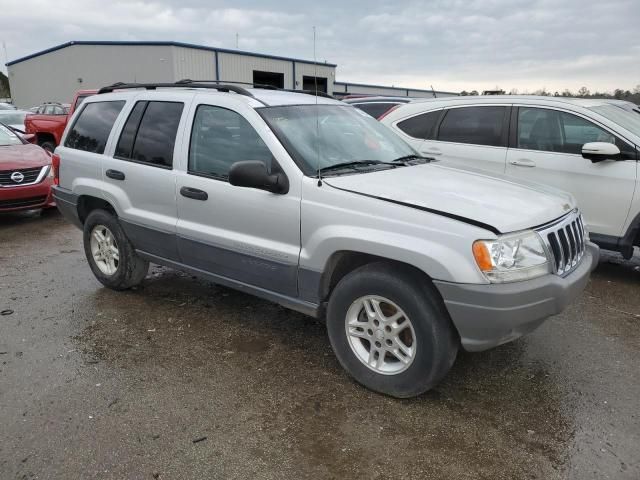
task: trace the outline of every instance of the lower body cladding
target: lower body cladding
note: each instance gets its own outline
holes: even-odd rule
[[[534,330],[543,323],[545,319],[562,311],[582,292],[588,282],[590,273],[598,263],[599,249],[594,243],[587,243],[587,251],[578,267],[564,277],[552,274],[530,280],[511,283],[478,285],[472,284],[460,284],[438,281],[433,281],[442,297],[453,322],[460,335],[462,347],[468,351],[483,351],[511,341]]]
[[[51,193],[51,179],[45,178],[42,182],[32,185],[4,187],[0,187],[0,212],[12,212],[44,208],[50,208],[56,206],[55,202]]]

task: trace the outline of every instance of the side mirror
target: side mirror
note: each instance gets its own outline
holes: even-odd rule
[[[260,189],[279,194],[284,194],[288,192],[289,188],[289,183],[285,173],[268,174],[265,163],[260,161],[241,161],[233,164],[230,169],[229,174],[229,184],[236,186]]]
[[[37,136],[34,134],[25,134],[21,135],[24,141],[25,141],[32,144],[37,144]]]
[[[591,142],[583,145],[582,150],[582,156],[585,158],[590,160],[594,163],[600,162],[620,155],[620,150],[615,144],[604,142]]]

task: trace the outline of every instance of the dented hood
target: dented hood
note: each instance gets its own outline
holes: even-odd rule
[[[435,163],[395,168],[373,172],[324,178],[328,185],[376,198],[427,210],[474,224],[486,227],[500,233],[512,232],[539,226],[561,217],[576,207],[575,199],[569,194],[553,188],[479,171],[460,170]]]

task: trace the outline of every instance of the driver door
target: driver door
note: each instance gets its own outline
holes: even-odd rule
[[[256,160],[265,162],[269,172],[281,168],[277,160],[278,149],[273,146],[274,137],[268,135],[264,122],[252,108],[242,109],[228,99],[220,99],[217,105],[202,103],[193,107],[189,121],[191,126],[187,149],[183,152],[182,171],[177,173],[178,247],[183,264],[242,283],[290,296],[297,296],[297,272],[300,249],[300,182],[292,182],[288,194],[277,194],[257,189],[234,186],[228,182],[228,173],[232,164],[239,161]],[[293,178],[290,171],[287,178]]]
[[[518,120],[514,130],[512,123],[512,136],[507,154],[506,171],[508,175],[558,188],[574,195],[591,232],[619,237],[624,234],[623,230],[636,186],[636,157],[635,148],[602,127],[581,116],[556,109],[519,106],[513,114]],[[581,156],[582,146],[590,142],[607,142],[616,144],[621,152],[620,157],[595,163]]]

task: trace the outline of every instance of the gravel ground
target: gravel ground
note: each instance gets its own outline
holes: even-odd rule
[[[640,294],[640,257],[627,262],[606,253],[581,299],[525,339],[479,354],[461,354],[449,375],[436,389],[414,400],[397,400],[373,393],[354,383],[338,366],[321,323],[273,304],[154,265],[142,287],[125,293],[106,290],[95,280],[84,259],[80,231],[69,225],[56,212],[0,216],[0,309],[13,311],[0,317],[0,479],[204,479],[347,479],[640,479]]]

